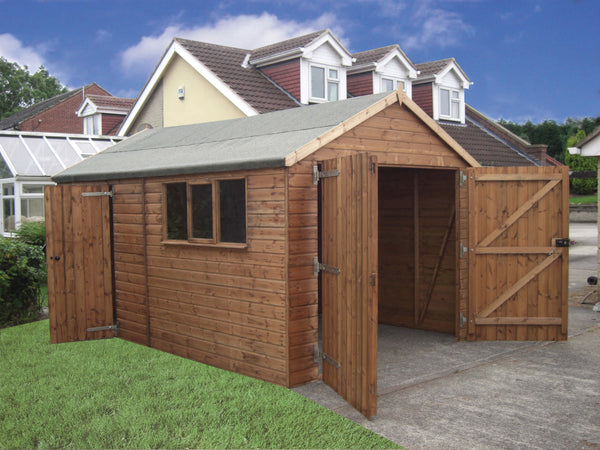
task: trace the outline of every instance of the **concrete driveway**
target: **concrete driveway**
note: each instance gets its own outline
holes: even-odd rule
[[[592,312],[592,305],[582,305],[572,300],[569,310],[569,340],[564,342],[457,342],[452,336],[388,326],[379,326],[378,371],[378,415],[372,421],[368,421],[321,381],[294,389],[301,394],[409,449],[418,448],[538,448],[543,449],[600,448],[600,313]],[[577,243],[571,250],[570,291],[588,292],[587,277],[596,273],[596,224],[571,224],[570,238]]]

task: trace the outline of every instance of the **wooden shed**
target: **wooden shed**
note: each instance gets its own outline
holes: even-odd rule
[[[483,167],[411,100],[398,91],[226,121],[144,131],[54,177],[58,185],[46,188],[51,341],[55,343],[116,336],[290,388],[321,378],[367,417],[377,414],[377,323],[450,333],[462,340],[559,340],[567,337],[568,173],[564,167]]]

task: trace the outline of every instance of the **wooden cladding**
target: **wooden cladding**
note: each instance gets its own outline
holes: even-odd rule
[[[48,286],[49,304],[50,334],[51,343],[57,343],[95,339],[114,336],[114,331],[109,329],[90,330],[114,325],[113,314],[113,303],[110,216],[110,198],[108,185],[60,185],[45,187],[45,204],[47,243]]]
[[[567,338],[567,324],[568,248],[555,247],[555,238],[568,238],[568,172],[566,167],[481,168],[468,170],[469,246],[469,315],[468,338],[475,340],[562,340]]]
[[[246,180],[247,242],[243,248],[231,248],[224,246],[197,246],[186,241],[179,243],[164,243],[162,232],[165,221],[163,205],[165,184],[176,183],[199,185],[206,177],[183,176],[115,183],[114,215],[115,275],[117,314],[120,325],[120,337],[219,367],[283,385],[289,385],[286,339],[286,311],[285,178],[283,170],[273,169],[238,173],[234,176],[218,176],[219,181]]]

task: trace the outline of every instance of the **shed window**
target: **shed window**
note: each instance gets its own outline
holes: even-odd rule
[[[166,230],[166,240],[182,240],[200,244],[239,243],[246,243],[246,179],[227,180],[213,180],[203,184],[189,183],[168,183],[165,188],[167,225]]]

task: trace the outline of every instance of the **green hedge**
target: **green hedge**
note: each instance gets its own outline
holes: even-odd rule
[[[0,326],[13,325],[27,322],[36,319],[41,308],[40,285],[46,280],[46,270],[45,255],[41,247],[36,245],[31,245],[16,239],[6,238],[0,238]]]
[[[36,221],[34,222],[27,222],[22,224],[16,232],[17,239],[18,239],[28,244],[40,246],[44,246],[46,242],[46,236],[45,221]]]

